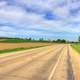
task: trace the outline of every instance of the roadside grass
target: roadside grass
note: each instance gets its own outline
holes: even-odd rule
[[[3,53],[17,52],[17,51],[29,50],[29,49],[40,48],[40,47],[45,47],[45,46],[35,46],[35,47],[30,47],[30,48],[23,48],[22,46],[21,48],[7,49],[6,50],[0,50],[0,54],[3,54]],[[47,45],[46,45],[47,46]]]
[[[71,46],[75,49],[80,53],[80,44],[72,44]]]

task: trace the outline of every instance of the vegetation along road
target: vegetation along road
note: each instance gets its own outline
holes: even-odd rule
[[[79,54],[77,54],[77,52],[68,44],[54,44],[49,46],[37,48],[25,51],[18,52],[14,52],[15,54],[11,53],[13,54],[0,54],[0,80],[80,80],[80,61]]]

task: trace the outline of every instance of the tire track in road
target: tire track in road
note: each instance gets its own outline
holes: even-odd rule
[[[69,49],[70,53],[69,54],[71,58],[72,68],[73,70],[74,80],[80,80],[80,65],[79,67],[80,61],[80,56],[78,52],[73,48],[69,45]]]
[[[53,77],[57,68],[60,61],[63,55],[63,53],[61,53],[58,59],[53,67],[51,72],[48,78],[48,80],[52,80]]]
[[[38,56],[35,53],[34,55],[36,55],[35,57],[33,57],[34,58],[28,61],[28,64],[26,60],[24,60],[22,63],[17,66],[14,63],[15,67],[14,68],[11,68],[11,70],[8,71],[8,72],[11,72],[18,69],[22,67],[25,65],[29,64],[30,62],[32,62],[35,58],[38,58],[42,56],[45,56],[46,55],[46,53],[52,52],[53,50],[55,50],[56,48],[54,45],[53,47],[55,47],[54,49],[51,47],[51,49],[46,51],[40,51],[40,53],[37,54],[40,54]],[[2,73],[2,71],[7,70],[6,66],[5,68],[2,69],[2,68],[0,69],[1,72]],[[10,68],[10,64],[8,64]],[[61,45],[57,46],[58,47]],[[27,57],[24,58],[26,59]],[[1,71],[1,69],[3,70]],[[42,53],[44,53],[42,54]],[[5,73],[3,72],[5,74]],[[30,56],[29,56],[30,57]],[[4,63],[3,63],[4,64]],[[13,64],[13,63],[12,63]],[[6,69],[5,68],[6,68]]]
[[[40,54],[41,56],[41,53],[46,53],[46,49],[51,48],[53,47],[51,46],[50,46],[46,48],[45,47],[43,48],[32,50],[28,52],[17,54],[15,56],[11,55],[13,56],[8,56],[0,58],[0,68],[2,66],[3,68],[3,64],[5,67],[5,64],[9,64],[9,66],[12,62],[12,64],[18,61],[24,60],[29,57],[34,57],[32,56],[39,55]],[[57,45],[54,45],[54,49],[55,47]],[[51,50],[52,49],[48,50],[47,52]],[[58,46],[59,46],[59,45],[58,44]],[[23,50],[23,52],[24,52],[24,51]],[[42,55],[43,55],[44,54],[42,54]]]
[[[21,57],[33,55],[41,52],[41,51],[45,51],[48,47],[47,45],[46,47],[40,48],[29,50],[22,51],[20,52],[21,51],[17,52],[12,53],[14,52],[10,53],[6,53],[9,55],[3,54],[5,55],[0,55],[0,63],[7,62],[14,59]],[[55,44],[54,46],[56,46]],[[51,47],[50,45],[49,47]]]
[[[68,44],[67,57],[68,55],[67,62],[68,66],[67,73],[67,80],[74,80],[74,76],[73,71],[71,59],[69,47],[69,46]]]
[[[50,72],[51,74],[51,70],[53,66],[55,66],[56,63],[58,59],[61,54],[62,50],[63,52],[64,47],[63,47],[60,49],[57,48],[57,51],[55,55],[53,56],[47,61],[46,62],[38,71],[38,72],[35,73],[30,80],[47,80],[49,75]],[[41,75],[44,74],[43,76]],[[53,54],[53,53],[52,52],[52,54]]]
[[[29,62],[29,64],[27,64],[26,63],[23,65],[20,66],[21,66],[11,71],[10,72],[2,76],[1,74],[2,77],[1,80],[5,80],[7,76],[9,76],[10,74],[15,73],[15,71],[17,71],[20,70],[22,68],[26,67],[26,66],[33,64],[33,65],[36,65],[36,64],[39,59],[42,58],[42,57],[45,58],[45,56],[52,54],[51,52],[54,51],[53,49],[52,51],[45,53],[45,55],[42,55],[42,56],[38,57],[31,61],[31,62]],[[51,55],[52,57],[50,60],[46,60],[49,61],[49,62],[44,62],[44,63],[49,63],[50,61],[54,60],[52,55]],[[40,70],[42,70],[43,67],[40,67]],[[61,53],[57,51],[58,52],[58,56]],[[30,79],[30,80],[36,80],[36,79]],[[33,77],[34,77],[34,75],[36,75],[36,73],[35,74],[33,74]],[[62,50],[63,46],[62,46],[62,48],[59,49]],[[3,76],[5,76],[5,79],[3,78]],[[51,64],[49,65],[51,67],[52,61]],[[55,56],[55,58],[57,57]],[[58,47],[56,48],[57,49]],[[21,79],[21,80],[23,80]],[[60,47],[60,46],[59,46]],[[54,52],[53,52],[54,53]],[[57,54],[57,53],[56,54]],[[35,63],[35,64],[34,63]],[[46,66],[46,65],[45,65]],[[29,67],[28,67],[29,68]],[[25,70],[26,70],[26,69]],[[27,73],[28,74],[28,73]],[[20,76],[19,76],[20,77]],[[15,80],[15,79],[14,79]]]
[[[73,73],[71,59],[70,61],[71,58],[69,54],[69,49],[67,45],[61,56],[59,60],[56,64],[54,68],[53,66],[53,70],[51,74],[50,75],[48,80],[74,80],[74,76]]]

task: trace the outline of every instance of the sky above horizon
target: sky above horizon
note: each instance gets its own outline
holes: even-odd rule
[[[3,37],[19,37],[24,38],[29,37],[27,38],[31,37],[36,39],[44,37],[42,38],[46,39],[59,39],[57,38],[65,39],[73,41],[76,41],[78,37],[80,34],[80,0],[0,0],[0,36]]]

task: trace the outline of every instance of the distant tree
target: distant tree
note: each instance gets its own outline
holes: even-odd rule
[[[56,40],[51,41],[54,42],[56,42]]]
[[[63,39],[61,42],[64,43],[66,43],[66,40]]]
[[[78,38],[78,42],[80,42],[80,35]]]
[[[62,39],[57,39],[56,42],[62,43],[66,43],[66,40]]]
[[[29,40],[32,40],[30,37]]]
[[[39,41],[44,41],[44,39],[42,38],[40,38]]]
[[[59,39],[57,39],[56,42],[61,42],[61,40]]]

